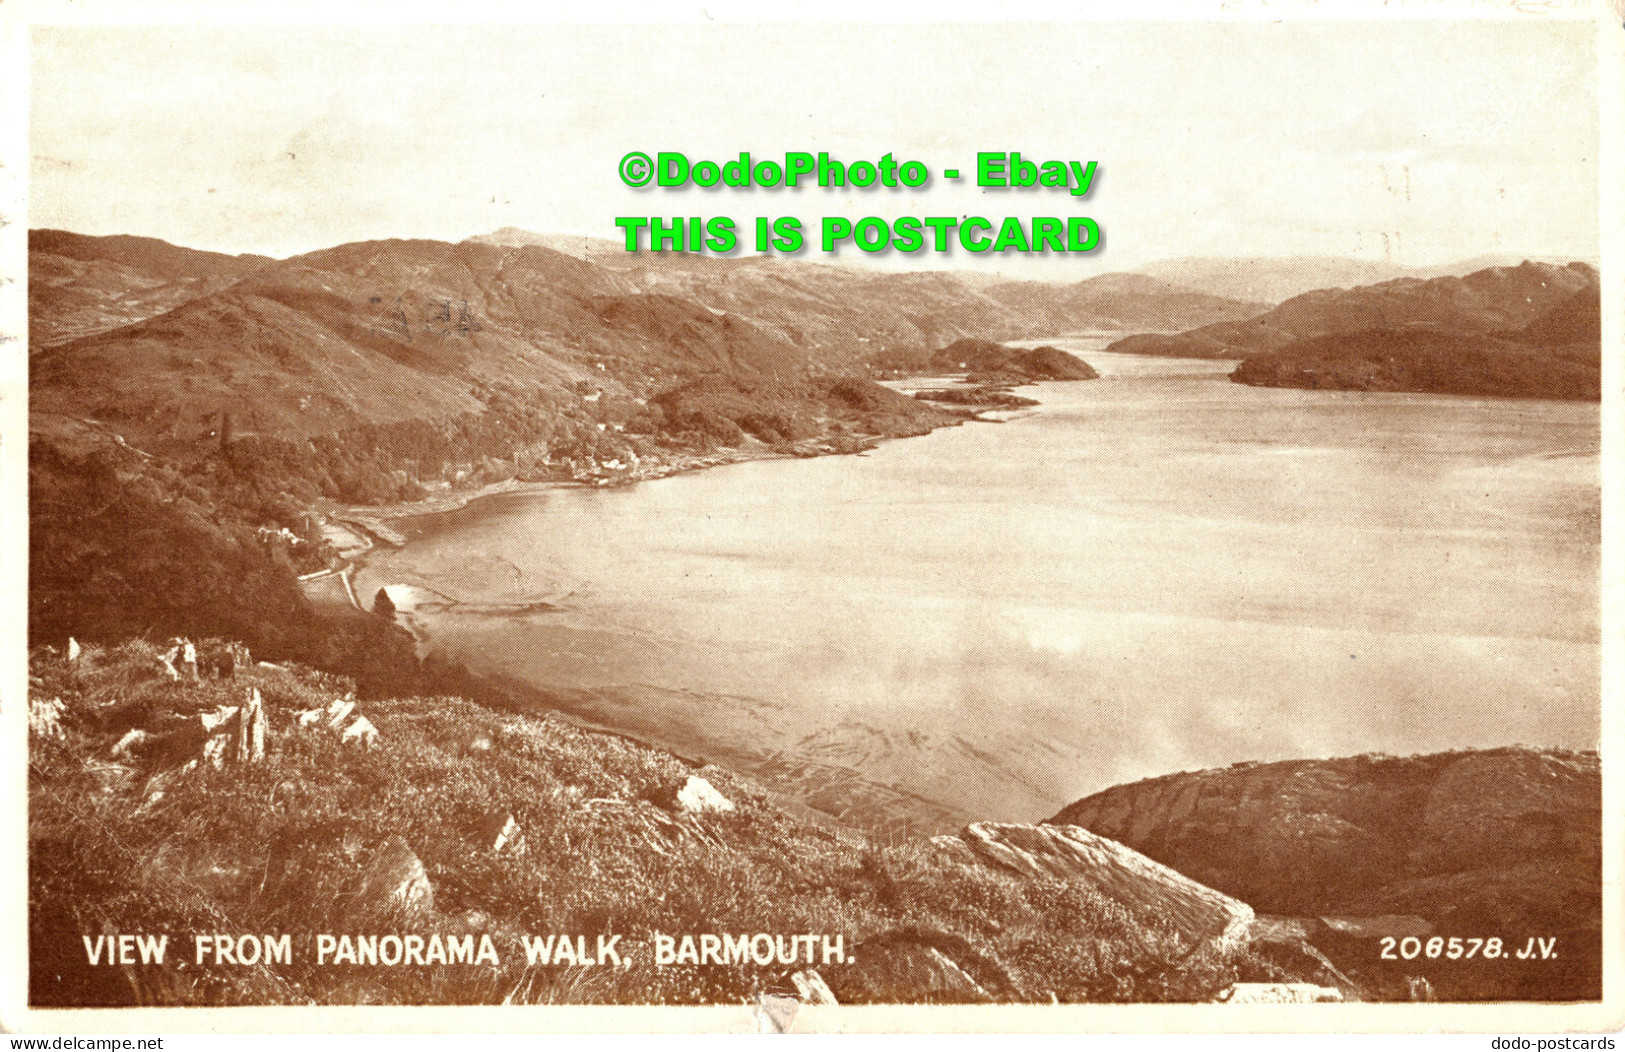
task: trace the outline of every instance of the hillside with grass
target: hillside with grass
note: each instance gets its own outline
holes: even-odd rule
[[[525,714],[445,696],[356,700],[351,682],[299,667],[265,665],[240,652],[222,675],[223,643],[197,645],[199,676],[175,653],[139,641],[72,652],[36,647],[31,664],[29,913],[32,1004],[741,1003],[760,993],[822,988],[841,1002],[1210,1000],[1237,983],[1321,979],[1309,958],[1247,943],[1248,907],[1088,832],[978,824],[959,836],[887,842],[827,821],[736,775],[549,715]],[[838,935],[846,962],[756,963],[656,965],[653,938],[715,932]],[[489,937],[500,961],[425,967],[318,962],[317,934]],[[524,936],[616,936],[624,967],[526,963]],[[196,957],[196,934],[288,934],[288,960],[250,966]],[[84,937],[123,933],[171,936],[167,964],[89,965]]]

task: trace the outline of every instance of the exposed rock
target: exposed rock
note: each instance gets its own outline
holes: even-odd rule
[[[1194,946],[1212,941],[1223,949],[1244,946],[1255,913],[1249,905],[1204,885],[1121,844],[1075,826],[974,823],[961,832],[961,839],[983,862],[1030,877],[1049,877],[1084,884],[1127,905],[1153,909],[1189,938]]]
[[[433,911],[433,889],[424,866],[403,838],[395,834],[386,839],[375,852],[363,875],[355,897],[358,905],[364,910],[384,910]]]
[[[930,837],[930,843],[941,853],[951,857],[954,861],[964,864],[973,864],[978,860],[978,856],[961,837],[950,834],[942,834]]]
[[[369,751],[378,741],[379,733],[375,725],[364,716],[359,714],[353,695],[347,695],[341,699],[336,699],[324,707],[301,711],[296,717],[300,727],[308,729],[319,727],[338,733],[340,742],[347,745],[354,745]]]
[[[986,1003],[1016,994],[1016,985],[1000,965],[977,952],[965,939],[947,933],[901,930],[870,937],[853,948],[846,966],[830,973],[827,984],[842,1004],[953,1003]]]
[[[70,665],[76,664],[79,660],[81,656],[82,650],[80,645],[75,638],[70,636],[68,640],[66,652],[66,662]]]
[[[203,744],[200,756],[200,761],[217,769],[222,768],[228,752],[233,746],[233,736],[228,733],[221,733],[208,738]]]
[[[189,639],[177,637],[171,641],[170,649],[160,658],[172,681],[184,681],[197,682],[200,678],[198,669],[197,652],[196,647]]]
[[[238,716],[237,761],[242,762],[259,762],[265,757],[267,720],[260,691],[256,688],[250,688],[249,699]]]
[[[1267,1004],[1341,1002],[1344,998],[1338,989],[1310,983],[1236,983],[1218,996],[1217,1002],[1233,1004]]]
[[[140,728],[135,728],[128,731],[110,750],[110,755],[116,757],[122,757],[127,755],[149,740],[151,736],[148,731]]]
[[[1315,918],[1300,918],[1257,915],[1249,931],[1249,940],[1254,943],[1294,943],[1311,939],[1318,928]]]
[[[677,794],[677,802],[684,810],[692,812],[725,812],[734,810],[734,804],[714,788],[706,779],[696,776],[690,776],[684,786]]]
[[[478,838],[481,843],[490,844],[491,853],[499,853],[519,836],[519,827],[515,816],[510,812],[500,812],[488,816],[480,827]]]
[[[801,1002],[809,1004],[824,1005],[835,1005],[839,1003],[833,993],[817,971],[810,969],[804,972],[799,971],[792,974],[791,978]]]
[[[60,698],[47,701],[30,699],[29,716],[29,729],[31,737],[64,738],[64,731],[61,725],[61,717],[66,708]]]
[[[375,726],[364,716],[358,716],[341,734],[341,743],[348,745],[356,745],[365,750],[370,750],[376,743],[378,739],[378,732]]]
[[[1593,870],[1600,857],[1600,764],[1596,754],[1510,748],[1403,758],[1374,756],[1247,765],[1167,776],[1111,788],[1070,805],[1051,819],[1116,839],[1200,881],[1277,914],[1304,915],[1406,912],[1438,919],[1412,906],[1373,908],[1372,896],[1399,881],[1538,860],[1556,870]]]
[[[355,711],[356,703],[350,697],[333,701],[325,711],[327,724],[330,728],[337,729],[344,725]]]
[[[240,706],[221,706],[211,711],[199,713],[199,719],[204,735],[213,735],[232,722],[240,712]]]
[[[759,1033],[775,1034],[790,1033],[801,1002],[795,998],[779,994],[765,992],[757,994],[757,1020]]]

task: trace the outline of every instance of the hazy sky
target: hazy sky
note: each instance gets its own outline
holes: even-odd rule
[[[1589,23],[1525,22],[1160,23],[1059,26],[400,26],[35,29],[32,62],[30,226],[156,236],[189,246],[280,255],[383,236],[455,239],[505,226],[615,237],[617,215],[780,215],[1093,215],[1106,232],[1106,247],[1080,264],[1098,273],[1177,255],[1342,254],[1428,265],[1490,252],[1589,257],[1596,254],[1597,146],[1595,30]],[[1017,150],[1034,159],[1098,160],[1101,174],[1089,200],[1048,192],[989,192],[936,180],[928,191],[630,191],[615,174],[626,151],[667,149],[723,161],[747,149],[758,159],[804,148],[851,161],[893,155],[971,171],[977,150]],[[907,257],[907,266],[1012,264],[958,253]],[[1028,270],[1060,272],[1053,261],[1034,260]]]

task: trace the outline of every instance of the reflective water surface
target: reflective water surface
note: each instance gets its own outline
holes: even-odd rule
[[[363,596],[385,583],[424,588],[412,618],[431,640],[471,664],[539,684],[605,691],[592,717],[713,756],[757,756],[854,770],[901,793],[986,818],[1032,820],[1106,785],[1171,771],[1243,761],[1375,751],[1404,753],[1517,742],[1594,748],[1598,735],[1599,428],[1596,405],[1433,396],[1253,389],[1228,382],[1229,364],[1118,356],[1073,344],[1103,378],[1022,389],[1043,403],[1002,423],[970,423],[854,456],[750,462],[628,487],[487,498],[461,511],[400,522],[411,544],[371,556],[357,583]]]

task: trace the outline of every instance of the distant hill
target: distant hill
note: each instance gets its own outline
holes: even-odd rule
[[[30,345],[41,348],[140,321],[228,286],[274,260],[261,256],[234,256],[179,247],[157,239],[122,236],[94,237],[54,230],[34,230],[29,233],[29,283]]]
[[[1031,317],[1052,319],[1045,327],[1059,334],[1081,317],[1098,319],[1098,329],[1181,329],[1208,322],[1240,320],[1264,311],[1269,303],[1212,295],[1141,274],[1115,273],[1102,275],[1062,287],[1036,282],[1015,282],[993,285],[985,290],[990,297]]]
[[[564,252],[629,275],[648,288],[662,288],[760,319],[798,317],[811,345],[828,345],[829,338],[817,335],[822,317],[836,311],[841,325],[862,333],[879,349],[919,349],[963,336],[997,339],[1037,338],[1084,332],[1123,330],[1174,331],[1214,321],[1245,318],[1264,310],[1269,303],[1216,296],[1138,274],[1111,273],[1073,283],[1017,282],[972,272],[883,272],[842,264],[745,256],[722,258],[676,254],[627,253],[617,241],[578,235],[535,234],[511,227],[469,240],[512,247],[537,246]]]
[[[504,227],[490,233],[466,238],[471,242],[512,248],[527,247],[540,247],[567,254],[583,260],[603,261],[607,257],[626,255],[623,245],[616,240],[585,235],[537,233],[514,227]]]
[[[1589,283],[1569,298],[1558,303],[1520,330],[1508,334],[1509,338],[1537,346],[1555,346],[1598,342],[1601,338],[1601,317],[1600,284]]]
[[[1142,268],[1141,273],[1218,296],[1276,303],[1313,290],[1375,284],[1403,277],[1426,278],[1464,275],[1488,268],[1514,266],[1526,257],[1506,255],[1486,255],[1453,263],[1420,267],[1406,267],[1384,262],[1343,257],[1308,256],[1292,257],[1184,257],[1158,262]],[[1557,259],[1539,259],[1535,261],[1558,263]]]
[[[1172,325],[1247,314],[1251,307],[1128,276],[1064,286],[991,286],[980,292],[948,273],[880,273],[804,261],[616,253],[607,242],[584,240],[567,253],[571,239],[508,230],[460,243],[397,240],[348,244],[279,261],[199,252],[141,238],[91,238],[51,231],[35,231],[31,404],[36,414],[95,420],[146,451],[176,455],[207,448],[217,439],[289,442],[372,427],[513,430],[511,416],[493,402],[498,393],[531,405],[529,430],[571,415],[608,435],[695,432],[730,441],[742,432],[769,443],[813,437],[813,419],[841,418],[869,434],[919,430],[940,418],[876,389],[863,394],[861,410],[827,391],[837,376],[861,382],[874,358],[896,351],[930,351],[966,337],[999,339],[1109,326]],[[601,460],[628,462],[651,451],[605,436]],[[475,440],[468,450],[511,457],[515,443]],[[882,404],[897,420],[873,419]],[[672,420],[649,420],[656,406]]]
[[[385,241],[345,245],[264,266],[238,281],[137,323],[37,350],[31,402],[36,412],[96,417],[145,450],[177,454],[207,446],[229,412],[233,438],[283,442],[371,427],[463,420],[478,426],[512,427],[493,403],[497,390],[534,405],[531,411],[601,422],[608,406],[622,405],[622,416],[701,378],[749,390],[769,385],[781,398],[813,397],[814,373],[850,370],[864,346],[856,341],[822,354],[797,346],[781,332],[728,311],[648,288],[616,272],[542,247],[507,249],[476,243]],[[898,399],[898,412],[918,415]]]
[[[1526,261],[1515,267],[1483,269],[1463,277],[1403,278],[1351,289],[1323,289],[1297,296],[1260,315],[1241,322],[1220,322],[1171,335],[1145,334],[1118,340],[1108,350],[1167,356],[1246,359],[1233,378],[1240,382],[1276,386],[1508,395],[1565,398],[1596,398],[1600,389],[1600,306],[1598,272],[1584,262],[1559,265]]]
[[[1084,361],[1069,353],[1050,346],[1027,349],[1009,347],[993,341],[963,338],[933,351],[909,353],[897,352],[876,356],[872,361],[882,372],[899,376],[923,374],[965,374],[973,382],[982,384],[1023,383],[1039,380],[1088,380],[1098,378],[1098,373]]]
[[[1235,382],[1258,386],[1345,390],[1442,393],[1479,396],[1534,397],[1569,400],[1600,400],[1600,363],[1596,344],[1532,345],[1484,336],[1401,329],[1380,329],[1318,337],[1295,342],[1275,352],[1244,360],[1230,376]]]

